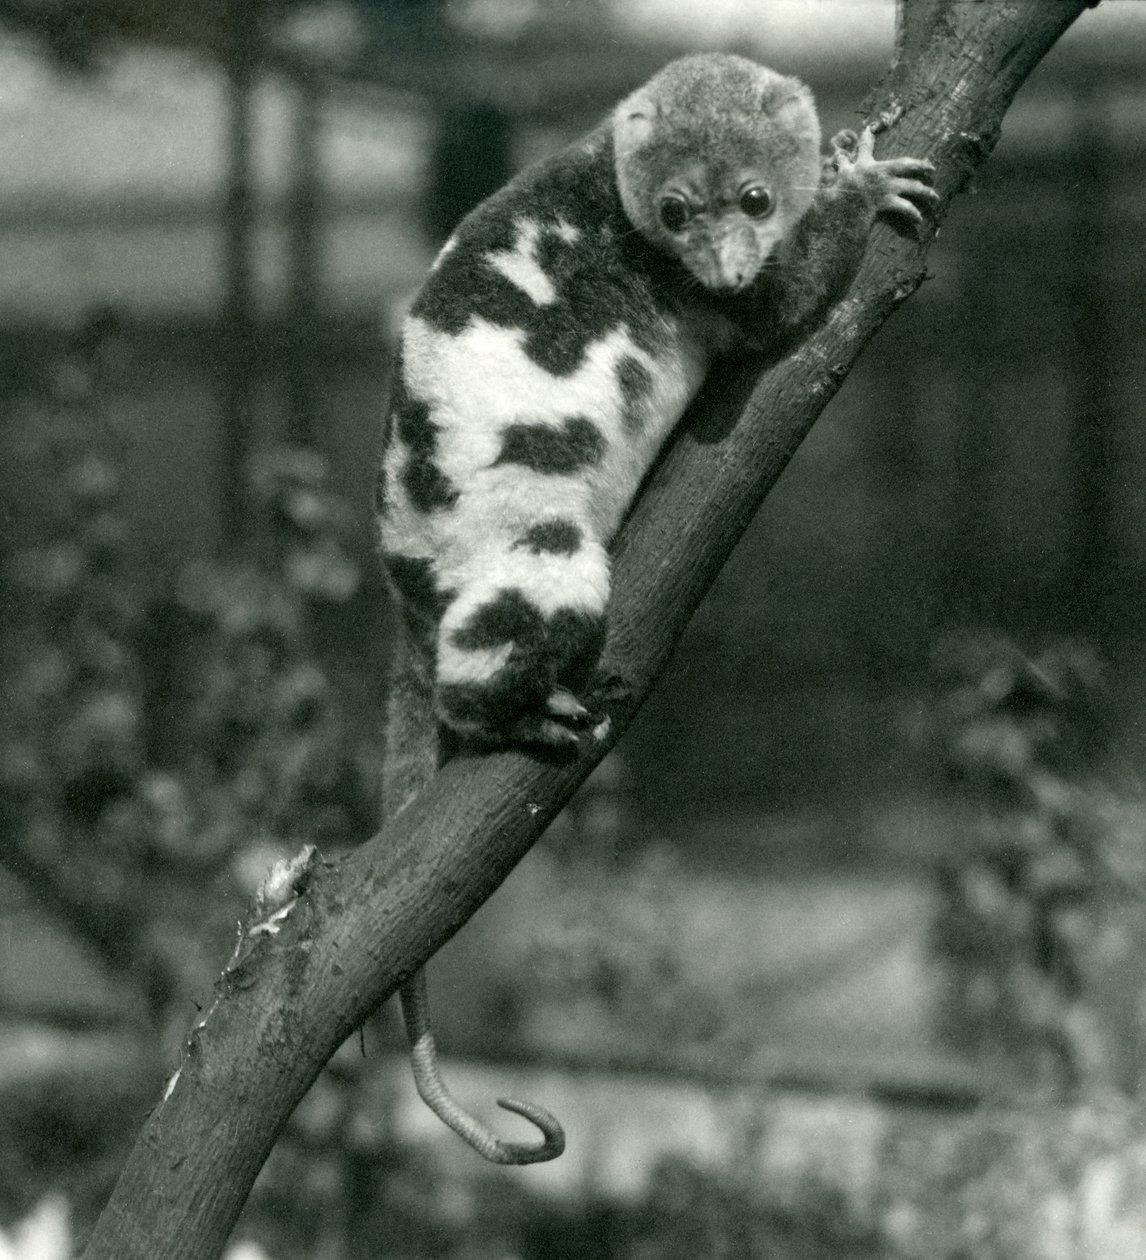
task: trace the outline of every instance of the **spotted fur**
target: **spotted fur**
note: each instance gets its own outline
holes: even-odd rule
[[[480,742],[575,742],[583,734],[585,709],[568,699],[591,691],[609,595],[608,545],[654,458],[718,355],[746,347],[776,354],[819,318],[849,280],[880,202],[900,174],[840,149],[830,180],[820,186],[819,127],[807,88],[741,58],[705,54],[672,63],[585,140],[523,174],[468,216],[444,248],[404,322],[379,486],[382,543],[394,589],[432,678],[438,719],[459,736]],[[746,179],[765,182],[773,205],[766,221],[754,222],[734,204]],[[689,227],[673,234],[657,207],[674,194],[690,205]]]
[[[631,236],[608,175],[612,157],[605,133],[518,181],[471,216],[444,251],[405,324],[384,469],[387,496],[382,518],[383,550],[407,615],[437,600],[442,606],[434,661],[439,717],[466,737],[486,743],[533,735],[552,743],[576,732],[549,718],[546,701],[559,689],[582,693],[590,686],[603,634],[609,583],[607,546],[646,469],[702,379],[709,358],[677,308],[667,267],[639,265],[649,252]],[[423,565],[413,601],[407,593],[410,563]]]
[[[388,814],[402,810],[459,742],[569,745],[595,733],[594,678],[604,640],[609,586],[608,546],[652,462],[718,355],[747,348],[776,356],[820,318],[851,278],[878,209],[919,218],[911,199],[930,196],[914,160],[874,161],[870,133],[840,141],[822,187],[818,120],[806,87],[742,58],[704,55],[671,63],[583,142],[525,173],[473,212],[444,247],[404,324],[376,491],[384,556],[406,627],[391,688],[384,787]],[[561,1126],[541,1107],[502,1100],[542,1130],[541,1144],[505,1143],[453,1101],[438,1074],[422,972],[401,989],[416,1083],[426,1103],[484,1157],[504,1164],[553,1159],[565,1146]]]

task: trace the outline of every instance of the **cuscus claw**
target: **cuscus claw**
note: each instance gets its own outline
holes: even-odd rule
[[[563,688],[557,688],[550,694],[545,703],[546,712],[552,717],[572,724],[585,725],[591,722],[593,716],[588,708],[571,692]]]
[[[576,754],[581,736],[574,727],[558,719],[541,714],[530,714],[516,720],[509,732],[508,744],[526,747],[541,748],[560,753]]]

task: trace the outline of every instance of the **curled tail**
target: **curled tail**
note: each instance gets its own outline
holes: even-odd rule
[[[464,1110],[449,1093],[441,1077],[429,1014],[425,970],[419,970],[400,988],[400,1000],[410,1048],[412,1069],[418,1093],[433,1112],[486,1160],[501,1164],[524,1164],[547,1161],[561,1155],[566,1144],[562,1126],[547,1110],[534,1104],[508,1099],[498,1099],[498,1105],[531,1121],[544,1135],[539,1145],[504,1141]],[[433,700],[433,684],[406,629],[402,630],[392,666],[387,714],[383,792],[385,817],[391,818],[404,809],[430,779],[443,759]]]
[[[409,1041],[414,1078],[420,1096],[436,1115],[484,1158],[493,1163],[520,1165],[550,1160],[562,1154],[565,1146],[565,1136],[561,1125],[547,1110],[535,1104],[504,1098],[498,1100],[498,1105],[531,1121],[543,1133],[542,1143],[532,1144],[503,1141],[463,1109],[449,1093],[440,1075],[432,1029],[429,1019],[425,970],[419,970],[400,990],[400,999]]]

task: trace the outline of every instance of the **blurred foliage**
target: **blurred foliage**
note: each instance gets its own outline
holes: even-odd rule
[[[213,866],[255,827],[290,842],[282,808],[325,811],[330,796],[343,801],[342,835],[353,841],[363,830],[366,798],[329,790],[334,761],[346,775],[355,762],[331,683],[319,658],[312,614],[320,603],[347,601],[359,579],[345,542],[349,519],[329,493],[323,459],[311,452],[274,450],[254,467],[254,497],[265,544],[259,560],[194,560],[170,583],[154,582],[140,569],[118,502],[119,466],[84,414],[27,405],[5,433],[5,461],[16,490],[9,490],[9,563],[3,576],[12,703],[4,729],[6,781],[49,792],[54,781],[64,785],[56,804],[109,848],[147,849],[192,866]],[[243,801],[245,830],[212,824],[217,788]],[[269,783],[270,760],[282,766]]]
[[[510,938],[494,941],[489,962],[493,980],[502,986],[511,1031],[515,1025],[511,1003],[523,975],[529,975],[530,1022],[549,1043],[602,1047],[608,1043],[632,1059],[664,1062],[698,1044],[709,1045],[734,1015],[739,977],[730,976],[723,987],[713,984],[710,971],[695,955],[695,937],[678,929],[690,895],[689,875],[679,851],[649,832],[635,801],[633,777],[622,756],[615,751],[601,764],[547,832],[515,877],[525,903],[545,907]]]
[[[868,1234],[860,1238],[854,1223],[832,1224],[836,1202],[823,1188],[800,1204],[800,1220],[767,1205],[761,1189],[747,1185],[734,1167],[703,1168],[681,1155],[662,1158],[642,1193],[625,1200],[595,1196],[573,1201],[532,1190],[527,1180],[467,1162],[463,1165],[437,1158],[432,1150],[393,1144],[385,1127],[370,1124],[379,1104],[361,1093],[364,1077],[338,1073],[325,1079],[327,1089],[345,1088],[342,1105],[325,1107],[322,1121],[310,1124],[312,1146],[308,1157],[296,1146],[276,1150],[252,1196],[245,1226],[280,1260],[306,1256],[389,1257],[399,1260],[693,1260],[700,1256],[726,1260],[812,1260],[870,1254]]]
[[[7,430],[5,462],[16,488],[4,582],[8,695],[0,749],[0,786],[19,837],[18,873],[79,912],[87,896],[102,896],[131,925],[136,951],[183,930],[202,935],[202,886],[245,896],[267,863],[266,852],[290,850],[304,840],[331,845],[353,844],[374,830],[376,750],[355,733],[321,655],[315,617],[321,605],[349,600],[359,579],[345,542],[349,519],[330,494],[323,460],[312,452],[272,450],[254,468],[254,498],[261,544],[258,559],[194,560],[170,581],[154,581],[141,571],[119,505],[119,466],[110,442],[83,407],[40,403],[26,403]],[[101,894],[75,881],[75,865],[88,865]],[[192,909],[188,922],[177,928],[180,904]]]
[[[1009,638],[981,632],[950,637],[936,651],[937,702],[932,717],[932,732],[947,779],[964,805],[962,838],[939,869],[941,901],[932,945],[948,971],[948,1030],[982,1050],[1019,1051],[1027,1058],[1035,1085],[1073,1096],[1107,1086],[1135,1087],[1143,1058],[1140,981],[1132,980],[1146,960],[1146,940],[1137,926],[1144,880],[1141,826],[1123,820],[1122,802],[1101,776],[1109,740],[1107,717],[1110,707],[1101,662],[1084,642],[1054,641],[1032,656]]]
[[[898,1125],[883,1155],[878,1211],[890,1255],[907,1260],[1047,1260],[1051,1257],[1101,1257],[1105,1260],[1132,1260],[1146,1253],[1146,1132],[1141,1111],[1110,1097],[1073,1109],[983,1110],[943,1128],[919,1120]]]
[[[549,9],[530,0],[340,0],[325,4],[314,0],[246,0],[239,6],[223,0],[188,0],[177,10],[140,0],[0,0],[0,30],[30,39],[63,71],[80,74],[98,73],[107,50],[117,42],[132,41],[206,49],[222,57],[234,52],[236,18],[257,19],[257,33],[268,42],[270,58],[284,46],[313,51],[329,48],[363,57],[374,44],[400,39],[412,47],[474,36],[503,39],[539,30],[597,27],[612,14],[608,0],[567,0]]]
[[[338,690],[330,618],[350,616],[360,576],[349,546],[350,516],[331,492],[324,460],[314,452],[278,449],[263,453],[252,470],[252,555],[195,560],[173,575],[158,575],[144,566],[121,499],[127,440],[103,415],[87,348],[9,396],[0,457],[4,503],[0,649],[5,681],[0,717],[0,813],[5,833],[0,863],[31,895],[29,914],[51,915],[74,944],[77,959],[95,957],[98,990],[85,1016],[132,1039],[159,1073],[171,1068],[196,1000],[204,1000],[232,941],[234,924],[272,862],[310,841],[328,852],[359,842],[376,829],[378,748],[371,733]],[[83,1076],[82,1021],[63,998],[53,1007],[53,978],[46,975],[32,1019],[58,1034],[56,1070],[7,1081],[0,1111],[19,1095],[17,1135],[6,1147],[0,1210],[19,1211],[69,1157],[90,1162],[124,1136],[116,1130],[81,1135],[66,1063],[66,1046],[75,1045],[77,1075]],[[70,1134],[47,1167],[36,1134]],[[120,1125],[134,1130],[140,1114],[121,1107]],[[0,1001],[0,1020],[22,1018]],[[140,1075],[127,1053],[123,1071]]]

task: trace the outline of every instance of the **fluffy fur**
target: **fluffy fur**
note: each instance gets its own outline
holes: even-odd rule
[[[811,206],[821,178],[820,125],[810,90],[798,80],[778,74],[741,57],[712,54],[685,58],[672,63],[618,106],[613,119],[618,187],[627,216],[643,235],[666,253],[678,257],[708,288],[743,288],[752,283],[764,263]],[[690,230],[674,234],[656,213],[665,196],[679,196],[693,212]],[[738,210],[738,201],[743,188],[761,186],[773,198],[770,212],[756,220]]]
[[[674,61],[628,99],[586,141],[523,174],[467,218],[443,250],[406,320],[388,431],[380,500],[382,543],[400,600],[433,674],[439,720],[466,740],[488,743],[575,744],[592,718],[592,690],[609,589],[607,546],[653,459],[718,355],[743,346],[776,351],[823,312],[850,277],[875,212],[891,197],[913,212],[909,197],[930,191],[913,178],[922,168],[847,155],[833,184],[820,187],[820,135],[812,97],[805,85],[739,57],[711,54]],[[665,199],[676,199],[688,220],[677,230],[665,220]],[[746,213],[745,189],[752,189],[764,213]]]
[[[919,178],[929,168],[915,159],[873,160],[870,133],[837,142],[830,179],[821,184],[820,132],[811,93],[800,83],[737,56],[699,55],[669,64],[582,142],[519,176],[467,217],[441,252],[405,323],[388,419],[378,501],[383,552],[407,631],[393,696],[386,768],[389,811],[403,808],[451,742],[574,746],[596,726],[594,691],[609,592],[608,546],[654,458],[719,354],[748,349],[778,356],[821,317],[851,279],[878,210],[919,219],[914,202],[934,195]],[[418,1080],[424,1098],[475,1145],[472,1122],[443,1102],[440,1082]],[[560,1142],[510,1152],[490,1136],[496,1158],[509,1162],[552,1157]],[[425,1010],[417,995],[403,995],[407,1010]]]

